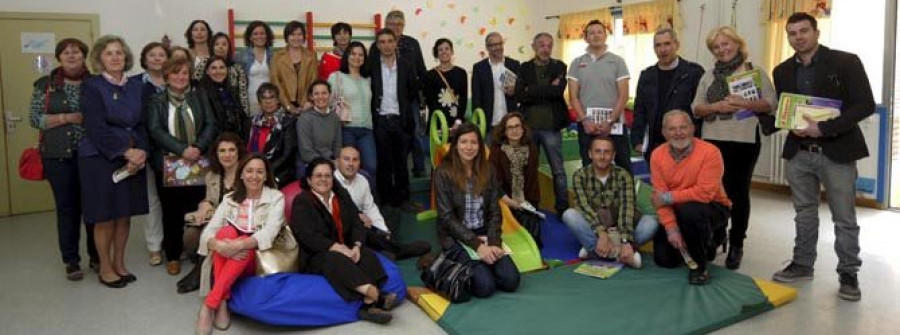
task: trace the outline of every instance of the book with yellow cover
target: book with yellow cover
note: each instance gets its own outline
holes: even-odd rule
[[[807,127],[807,123],[803,117],[807,116],[816,121],[825,121],[839,116],[842,103],[840,100],[789,93],[782,93],[780,97],[777,110],[775,112],[775,127],[782,129],[802,129]]]

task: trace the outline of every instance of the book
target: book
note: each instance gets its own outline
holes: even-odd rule
[[[458,243],[464,248],[471,260],[481,260],[481,258],[476,251],[469,246],[461,242]],[[512,255],[513,253],[512,249],[504,242],[502,242],[501,247],[507,255]]]
[[[611,122],[611,128],[610,135],[624,135],[624,122],[623,113],[620,114],[618,120],[612,120],[612,116],[613,110],[610,108],[588,107],[585,112],[587,120],[594,123],[607,122]]]
[[[731,94],[740,96],[747,100],[755,101],[761,98],[762,77],[759,69],[752,69],[747,71],[731,75],[726,78],[729,88]],[[751,111],[746,109],[741,109],[735,113],[736,120],[742,120],[756,115]]]
[[[825,121],[839,116],[842,103],[840,100],[789,93],[782,93],[779,99],[778,107],[775,112],[775,127],[782,129],[802,129],[808,126],[803,117],[807,116],[816,121]]]
[[[611,277],[617,273],[622,269],[623,265],[622,263],[612,261],[596,260],[590,260],[582,263],[582,264],[575,268],[574,272],[579,274],[602,279],[606,279]]]
[[[163,159],[163,187],[170,187],[197,186],[205,185],[205,176],[210,168],[210,161],[204,157],[192,162],[190,162],[180,157],[174,156],[165,156]]]
[[[508,69],[506,69],[500,76],[500,82],[502,87],[514,87],[516,83],[517,77],[517,75],[513,72]]]

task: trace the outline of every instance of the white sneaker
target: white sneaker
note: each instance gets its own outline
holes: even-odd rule
[[[582,248],[581,247],[578,253],[578,257],[581,259],[585,259],[589,258],[588,256],[588,252],[586,249]]]
[[[642,267],[642,260],[641,255],[639,252],[635,252],[633,258],[631,266],[636,269],[638,269]]]

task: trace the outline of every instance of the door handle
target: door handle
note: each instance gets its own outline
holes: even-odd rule
[[[10,111],[6,111],[5,113],[5,117],[7,122],[20,122],[23,120],[22,117],[18,116],[16,116]]]

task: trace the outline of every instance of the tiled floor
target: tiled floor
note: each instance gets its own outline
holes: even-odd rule
[[[102,288],[91,271],[82,283],[65,281],[56,245],[55,217],[51,212],[0,219],[0,265],[0,334],[191,334],[200,301],[193,295],[177,295],[174,287],[178,278],[168,276],[162,267],[150,267],[147,263],[142,241],[142,219],[136,219],[127,258],[130,268],[138,277],[138,282],[121,291]],[[822,226],[820,231],[819,254],[815,280],[795,285],[800,290],[798,299],[783,307],[717,331],[722,334],[890,334],[900,329],[900,272],[900,213],[859,208],[863,265],[860,277],[863,299],[855,304],[837,299],[837,275],[833,270],[837,261],[832,246],[834,236],[827,207],[820,207]],[[788,196],[754,191],[751,223],[742,272],[755,277],[768,278],[790,257],[793,237],[793,213]],[[406,303],[396,311],[393,323],[388,326],[377,326],[362,322],[336,327],[300,330],[268,327],[237,317],[228,334],[291,333],[344,334],[442,334],[442,330],[414,305]]]

